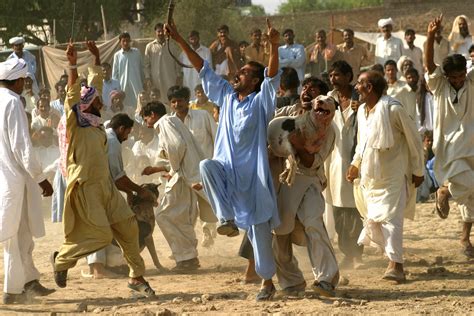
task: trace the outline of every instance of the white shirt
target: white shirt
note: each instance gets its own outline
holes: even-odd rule
[[[115,79],[111,78],[110,80],[106,81],[105,79],[103,80],[102,97],[102,101],[106,109],[110,109],[111,104],[110,93],[111,91],[116,90],[121,91],[121,86],[119,81]],[[136,104],[130,104],[127,106],[132,106],[133,108]]]
[[[279,58],[279,64],[280,68],[285,67],[292,67],[297,71],[300,82],[304,80],[305,62],[306,60],[304,47],[300,44],[293,44],[291,45],[283,45],[278,48]]]
[[[197,70],[193,67],[191,68],[183,68],[183,85],[189,88],[191,93],[190,99],[192,100],[195,98],[195,94],[194,90],[197,85],[201,83]],[[202,45],[200,45],[195,51],[203,60],[207,60],[210,66],[212,67],[212,56],[209,48]],[[191,64],[186,54],[182,53],[180,55],[180,60],[183,64],[187,65],[191,65]]]
[[[392,36],[386,41],[382,34],[377,38],[376,42],[375,57],[375,61],[383,66],[387,60],[394,60],[396,63],[402,55],[403,51],[403,43],[401,39]]]
[[[197,142],[200,146],[205,158],[212,159],[214,150],[214,142],[217,129],[217,125],[211,115],[207,111],[203,110],[199,110],[189,109],[187,116],[185,117],[184,124],[191,132]],[[177,116],[174,112],[170,116]]]
[[[17,234],[20,223],[23,202],[27,201],[29,222],[35,225],[29,225],[34,237],[40,237],[44,235],[44,225],[42,212],[38,212],[38,205],[41,205],[41,198],[38,184],[46,178],[42,172],[41,166],[34,154],[29,134],[28,123],[26,114],[18,94],[8,89],[0,87],[0,180],[0,202],[0,241],[4,241]]]

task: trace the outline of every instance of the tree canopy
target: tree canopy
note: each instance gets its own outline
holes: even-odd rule
[[[279,14],[288,14],[298,12],[319,11],[324,10],[347,9],[357,8],[361,7],[378,6],[383,4],[383,0],[288,0],[279,6]]]
[[[48,30],[52,31],[55,20],[56,40],[60,42],[67,42],[73,31],[75,40],[91,39],[95,40],[103,34],[102,20],[100,6],[103,5],[107,24],[108,31],[117,31],[124,19],[133,23],[133,16],[136,12],[136,0],[64,0],[60,1],[54,0],[0,0],[0,37],[6,41],[11,37],[22,34],[27,42],[38,45],[44,45],[51,41],[51,36]],[[146,18],[151,19],[167,10],[167,0],[146,1],[146,6],[142,13]],[[32,26],[44,33],[45,41],[31,30]],[[74,24],[72,26],[74,2],[75,8]]]

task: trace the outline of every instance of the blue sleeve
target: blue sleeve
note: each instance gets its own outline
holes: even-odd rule
[[[229,82],[217,75],[210,67],[208,62],[204,60],[204,64],[199,74],[200,79],[201,78],[204,91],[208,98],[220,107],[224,105],[225,100],[228,95],[233,93],[234,91],[232,87]]]
[[[280,83],[280,79],[282,71],[280,69],[274,77],[268,77],[267,73],[269,68],[265,68],[265,78],[262,83],[260,92],[255,96],[255,102],[261,105],[264,112],[267,123],[273,118],[276,106],[277,93]]]
[[[121,152],[121,147],[119,142],[118,144],[118,141],[108,139],[108,153],[109,169],[111,176],[113,179],[115,181],[126,175],[125,171],[124,170]]]

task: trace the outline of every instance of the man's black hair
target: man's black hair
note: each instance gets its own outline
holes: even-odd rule
[[[349,33],[353,35],[354,35],[354,31],[352,29],[348,28],[347,28],[343,30],[343,34],[344,32]]]
[[[155,31],[159,29],[163,29],[164,25],[164,24],[160,22],[158,23],[154,26],[154,29]]]
[[[414,29],[408,28],[410,29],[406,29],[405,32],[405,36],[410,35],[408,34],[412,34],[415,35],[416,33]]]
[[[467,70],[466,69],[466,60],[464,56],[459,54],[455,54],[448,56],[443,60],[442,64],[442,68],[445,74],[448,75],[453,72],[458,72]]]
[[[118,113],[113,116],[110,121],[108,125],[108,127],[113,129],[115,130],[122,126],[127,129],[132,128],[134,124],[134,120],[131,119],[127,114],[123,113]]]
[[[167,97],[170,102],[172,98],[180,99],[184,99],[189,101],[190,97],[190,89],[184,86],[175,85],[175,86],[170,87],[167,92]]]
[[[199,39],[200,35],[199,32],[195,30],[191,30],[188,36],[189,37],[198,37]]]
[[[294,33],[294,31],[292,29],[288,28],[284,30],[282,34],[284,36],[288,33],[290,33],[290,31],[293,35]]]
[[[119,40],[120,42],[123,38],[127,38],[131,39],[131,37],[129,33],[128,32],[124,32],[119,35]]]
[[[161,117],[167,114],[165,106],[161,102],[157,101],[153,101],[155,102],[150,102],[145,105],[142,109],[140,113],[141,117],[149,116],[153,113],[154,113]]]
[[[398,71],[397,64],[394,60],[393,60],[387,60],[384,64],[384,69],[389,65],[393,65]]]
[[[419,78],[419,73],[417,69],[413,68],[409,68],[405,71],[404,76],[407,77],[407,75],[413,75]]]
[[[264,79],[264,74],[265,66],[255,61],[250,61],[246,64],[249,65],[253,68],[253,75],[254,77],[259,79],[255,89],[255,92],[259,92],[261,88],[261,84],[263,83]]]
[[[381,73],[378,72],[373,70],[366,71],[367,75],[367,80],[372,86],[375,93],[378,97],[381,97],[386,89],[387,85],[387,83],[384,77]]]
[[[290,67],[284,67],[281,69],[282,71],[280,83],[281,87],[285,90],[297,89],[299,86],[300,81],[299,80],[298,74],[294,68]]]
[[[312,76],[303,80],[302,85],[303,86],[310,84],[313,86],[317,87],[321,95],[327,95],[328,91],[329,93],[329,88],[327,84],[319,78]]]
[[[328,73],[332,73],[331,72],[336,70],[340,72],[344,75],[350,74],[350,81],[354,80],[353,79],[353,70],[351,66],[345,61],[344,60],[340,60],[335,62],[329,67]]]

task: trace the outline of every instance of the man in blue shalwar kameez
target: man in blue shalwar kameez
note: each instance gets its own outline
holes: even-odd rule
[[[256,62],[249,62],[241,68],[231,84],[214,73],[209,64],[193,51],[177,31],[174,23],[165,26],[167,33],[177,42],[198,72],[206,95],[220,107],[219,123],[215,142],[214,159],[201,161],[200,169],[204,189],[221,224],[218,228],[218,233],[230,237],[238,235],[238,227],[248,231],[249,238],[253,246],[257,273],[263,278],[262,286],[256,300],[270,300],[276,291],[271,279],[276,270],[272,249],[272,237],[271,230],[279,225],[279,220],[271,174],[269,167],[267,151],[267,127],[274,114],[276,102],[276,95],[280,79],[278,63],[278,48],[280,35],[267,21],[269,38],[271,45],[268,69]]]

